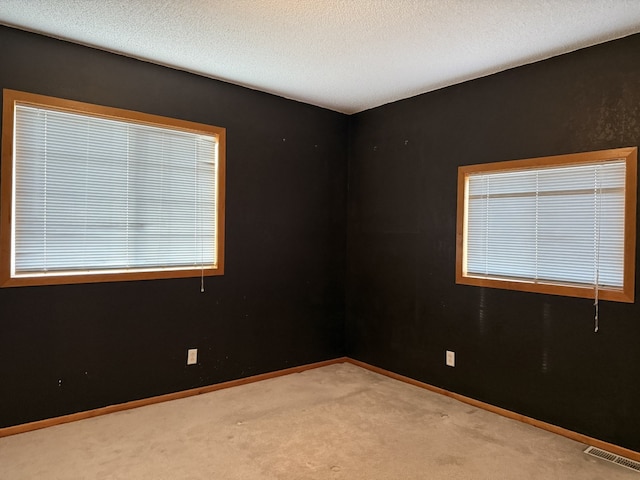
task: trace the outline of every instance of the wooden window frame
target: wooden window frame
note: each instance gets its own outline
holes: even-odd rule
[[[637,180],[637,147],[626,147],[606,150],[490,163],[458,167],[457,190],[456,255],[456,283],[459,284],[584,298],[595,298],[595,287],[563,283],[492,278],[486,278],[468,275],[464,272],[465,225],[467,194],[467,181],[469,174],[483,172],[493,172],[511,170],[518,170],[530,168],[592,163],[616,160],[626,160],[625,195],[624,262],[623,285],[621,289],[613,289],[605,287],[598,287],[598,298],[604,300],[633,303],[635,290],[636,224]]]
[[[88,283],[211,276],[224,275],[225,201],[226,155],[226,130],[221,127],[145,113],[12,90],[3,89],[3,113],[0,218],[0,287]],[[11,228],[13,204],[14,148],[14,111],[17,104],[28,105],[110,119],[198,134],[202,134],[215,137],[218,145],[216,189],[216,233],[215,244],[217,264],[171,269],[152,269],[78,274],[74,273],[17,277],[11,275]]]

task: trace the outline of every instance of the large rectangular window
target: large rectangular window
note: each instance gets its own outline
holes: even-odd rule
[[[223,274],[224,190],[224,158],[225,132],[222,128],[146,114],[14,91],[4,90],[2,168],[1,281],[3,286],[31,285],[216,275]]]
[[[599,298],[630,302],[634,301],[636,182],[637,149],[634,147],[551,157],[460,167],[458,181],[457,283],[593,298],[598,290]]]

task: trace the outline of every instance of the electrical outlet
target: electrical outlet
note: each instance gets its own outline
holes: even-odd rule
[[[197,364],[197,349],[188,349],[187,356],[187,365],[190,365]]]
[[[455,352],[446,350],[446,365],[451,367],[455,367]]]

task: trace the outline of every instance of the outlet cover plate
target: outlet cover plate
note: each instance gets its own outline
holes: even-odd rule
[[[455,367],[455,352],[446,350],[446,365],[451,367]]]
[[[192,365],[197,364],[197,349],[188,349],[187,356],[187,365]]]

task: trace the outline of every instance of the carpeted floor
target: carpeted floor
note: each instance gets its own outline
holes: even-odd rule
[[[639,473],[583,454],[584,445],[522,423],[504,418],[414,386],[384,377],[346,362],[260,382],[17,435],[0,439],[0,480],[42,479],[206,480],[327,479],[364,480],[419,479],[440,480],[554,479],[593,480],[640,479]]]

